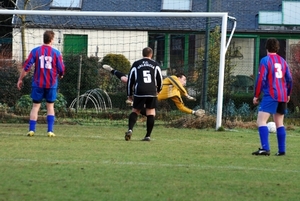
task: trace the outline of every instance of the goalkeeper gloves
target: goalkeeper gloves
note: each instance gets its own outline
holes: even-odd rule
[[[205,114],[205,110],[201,109],[197,109],[199,110],[193,111],[193,114],[198,117],[203,117]]]
[[[127,106],[133,106],[133,104],[132,100],[127,99],[125,102]]]

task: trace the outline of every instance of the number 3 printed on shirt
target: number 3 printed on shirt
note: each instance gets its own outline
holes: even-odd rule
[[[151,83],[152,82],[151,79],[151,75],[149,70],[144,70],[143,73],[143,77],[144,83]]]
[[[40,68],[52,69],[52,57],[50,56],[45,56],[43,55],[39,57],[40,61]]]
[[[275,63],[274,68],[275,66],[275,72],[276,70],[275,75],[275,77],[278,78],[282,78],[283,74],[282,76],[282,65],[279,63]]]

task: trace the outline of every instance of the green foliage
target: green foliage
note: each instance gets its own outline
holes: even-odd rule
[[[291,102],[290,100],[289,105],[292,105],[292,107],[288,107],[293,111],[296,111],[293,109],[300,107],[300,95],[298,91],[298,90],[300,87],[300,64],[297,62],[295,62],[297,65],[298,66],[291,69],[292,70],[293,84],[293,88],[291,96]]]
[[[17,111],[21,112],[23,111],[27,111],[31,109],[32,105],[32,100],[30,96],[31,95],[23,95],[17,102],[15,107]]]
[[[106,54],[108,55],[104,56],[101,62],[101,66],[105,64],[110,66],[119,71],[126,74],[128,73],[131,67],[130,61],[123,55],[121,54]],[[101,80],[101,89],[111,92],[125,91],[126,89],[126,84],[120,82],[120,80],[114,76],[110,74],[105,70],[101,70],[100,72]]]
[[[67,103],[67,102],[63,94],[59,93],[57,94],[57,98],[55,102],[55,106],[53,107],[55,107],[55,111],[66,111]]]
[[[80,63],[80,59],[79,55],[67,55],[64,57],[64,61],[66,68],[66,73],[63,79],[60,81],[59,90],[64,96],[66,100],[68,105],[77,97],[78,89],[77,91],[78,85],[78,79]],[[99,75],[99,65],[97,57],[88,57],[83,55],[82,58],[81,70],[80,91],[80,95],[91,89],[99,88],[101,79]]]
[[[115,69],[125,73],[128,73],[131,67],[130,61],[123,55],[121,54],[106,54],[108,55],[104,56],[101,62],[101,65],[106,64],[111,66]]]
[[[6,112],[10,109],[9,108],[7,104],[4,104],[0,103],[0,112]]]
[[[22,92],[17,89],[17,83],[19,75],[19,72],[16,66],[1,66],[0,71],[0,95],[1,93],[0,99],[0,103],[6,104],[9,106],[13,106],[20,97]]]
[[[236,94],[231,94],[230,99],[234,102],[236,107],[240,107],[245,103],[247,103],[250,107],[251,105],[251,109],[252,109],[257,106],[253,105],[253,94],[251,93],[234,93]]]
[[[222,126],[218,128],[217,131],[225,131],[225,128]]]
[[[128,109],[129,108],[126,104],[125,101],[127,96],[125,91],[121,92],[116,92],[110,93],[112,92],[108,93],[108,94],[110,98],[112,103],[112,107],[114,108],[118,108],[120,110],[124,109]]]
[[[219,69],[220,53],[220,47],[221,40],[220,27],[216,26],[214,30],[210,33],[209,48],[209,59],[208,63],[209,63],[207,71],[207,97],[208,101],[215,103],[217,98],[218,90]],[[230,61],[230,57],[228,56],[228,52],[225,60],[224,83],[224,92],[225,102],[229,100],[230,95],[231,91],[231,85],[233,81],[231,78],[233,71],[234,65],[231,65]],[[197,65],[197,69],[201,78],[204,74],[203,69],[203,62],[205,58],[205,48],[200,48],[198,51],[199,55]],[[201,91],[203,84],[202,79],[198,79],[197,87],[197,91]]]
[[[31,95],[23,95],[17,102],[15,106],[15,109],[17,113],[24,113],[30,111],[32,106],[32,98],[29,96]],[[55,111],[57,112],[66,111],[66,105],[67,103],[64,97],[61,93],[58,93],[57,96],[57,98],[55,102]],[[46,103],[44,99],[41,104],[41,106],[40,110],[46,110]]]

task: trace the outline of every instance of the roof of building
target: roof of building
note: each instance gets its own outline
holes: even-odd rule
[[[164,31],[168,30],[177,31],[200,31],[205,29],[206,22],[206,18],[182,18],[160,17],[102,17],[74,16],[43,16],[31,15],[26,17],[27,26],[42,27],[49,27],[49,25],[56,27],[68,28],[101,29],[107,29],[111,30],[118,29],[135,30]],[[250,32],[260,31],[258,25],[258,17],[259,11],[281,11],[282,0],[254,0],[250,1],[242,0],[216,0],[211,2],[211,12],[227,12],[229,16],[236,18],[237,22],[236,32]],[[153,0],[149,1],[141,0],[95,0],[91,1],[85,0],[81,0],[82,4],[79,10],[74,9],[74,12],[87,11],[102,11],[125,12],[167,12],[165,11],[161,11],[162,0]],[[29,5],[27,7],[28,10],[54,10],[48,2],[50,0],[31,0]],[[206,12],[207,8],[207,0],[192,0],[192,12]],[[221,25],[221,19],[217,18],[210,18],[211,26]],[[20,9],[24,8],[21,1],[17,1]],[[21,20],[17,20],[13,22],[18,25]],[[228,22],[228,28],[232,25]],[[63,12],[66,8],[60,10]]]

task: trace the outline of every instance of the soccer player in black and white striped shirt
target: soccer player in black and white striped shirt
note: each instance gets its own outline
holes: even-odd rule
[[[162,87],[162,81],[163,81],[160,67],[158,63],[152,59],[153,51],[150,47],[145,47],[142,52],[143,58],[134,62],[132,66],[128,75],[127,90],[127,95],[129,100],[133,100],[133,106],[131,114],[129,116],[128,126],[128,130],[125,134],[125,140],[127,141],[131,139],[133,128],[137,120],[138,115],[143,108],[146,108],[147,123],[146,124],[147,128],[147,132],[145,136],[142,140],[145,141],[150,141],[150,137],[154,126],[155,116],[155,109],[157,106],[157,94],[161,91]]]

